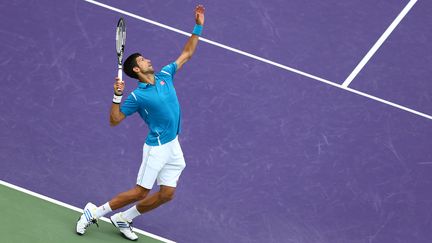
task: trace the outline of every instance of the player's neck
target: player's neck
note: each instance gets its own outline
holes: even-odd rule
[[[154,85],[155,83],[155,78],[154,73],[150,73],[148,74],[141,74],[137,75],[140,77],[138,77],[140,82],[142,82]]]

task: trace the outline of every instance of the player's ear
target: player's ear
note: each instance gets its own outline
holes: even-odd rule
[[[140,71],[139,67],[135,66],[135,68],[134,66],[132,70],[136,73],[138,73]]]

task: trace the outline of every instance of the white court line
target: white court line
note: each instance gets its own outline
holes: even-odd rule
[[[200,37],[200,40],[205,42],[237,53],[257,60],[298,74],[307,77],[347,91],[353,93],[357,94],[362,96],[391,106],[411,113],[432,120],[432,116],[412,109],[377,97],[372,95],[367,94],[363,92],[355,90],[351,88],[343,86],[339,84],[304,72],[281,64],[275,62],[237,49],[219,43],[205,38]],[[191,34],[187,32],[157,22],[134,14],[99,2],[92,0],[83,0],[85,1],[107,9],[129,16],[160,27],[166,29],[173,31],[186,36],[191,36]]]
[[[83,210],[74,206],[43,195],[37,193],[18,186],[9,183],[2,180],[0,180],[0,185],[2,185],[10,188],[27,194],[38,198],[52,203],[72,210],[83,214]],[[175,242],[156,235],[150,233],[136,228],[134,228],[134,231],[140,234],[168,243],[175,243]],[[111,224],[110,220],[105,217],[100,218],[100,219]]]
[[[347,88],[350,84],[364,67],[376,52],[399,24],[406,15],[411,9],[417,1],[418,0],[411,0],[400,13],[397,17],[390,25],[387,29],[381,36],[378,40],[365,56],[356,67],[343,83],[342,86]]]
[[[353,89],[348,87],[344,87],[340,86],[340,88],[367,98],[372,99],[379,102],[383,103],[402,110],[421,116],[428,119],[432,120],[432,116],[418,111],[412,109],[395,103],[391,102],[375,96]]]
[[[270,64],[292,72],[326,83],[332,86],[334,83],[330,81],[316,76],[296,69],[283,65],[261,57],[245,52],[235,48],[230,47],[220,43],[201,37],[200,36],[200,41],[208,43],[212,45],[217,46],[242,55]],[[172,27],[137,15],[105,4],[92,0],[83,0],[85,1],[99,6],[108,9],[140,20],[172,31],[189,37],[192,34]]]

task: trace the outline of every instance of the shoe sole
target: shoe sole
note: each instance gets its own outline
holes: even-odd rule
[[[140,238],[135,239],[131,239],[129,238],[124,234],[120,231],[118,232],[120,232],[122,237],[131,241],[136,241]],[[110,220],[113,226],[117,229],[119,229],[114,223],[110,217]]]
[[[75,231],[79,236],[80,234],[80,236],[84,235],[84,233],[80,233],[76,231],[76,228]],[[81,216],[80,216],[77,221],[78,222],[80,220]]]

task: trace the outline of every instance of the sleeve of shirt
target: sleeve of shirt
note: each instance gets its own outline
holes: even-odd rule
[[[132,91],[127,98],[123,104],[121,105],[120,110],[125,116],[129,116],[131,115],[137,111],[139,106],[135,96]]]
[[[167,65],[162,68],[162,72],[166,74],[172,76],[170,77],[174,77],[175,74],[177,69],[177,64],[174,62],[171,63]]]

